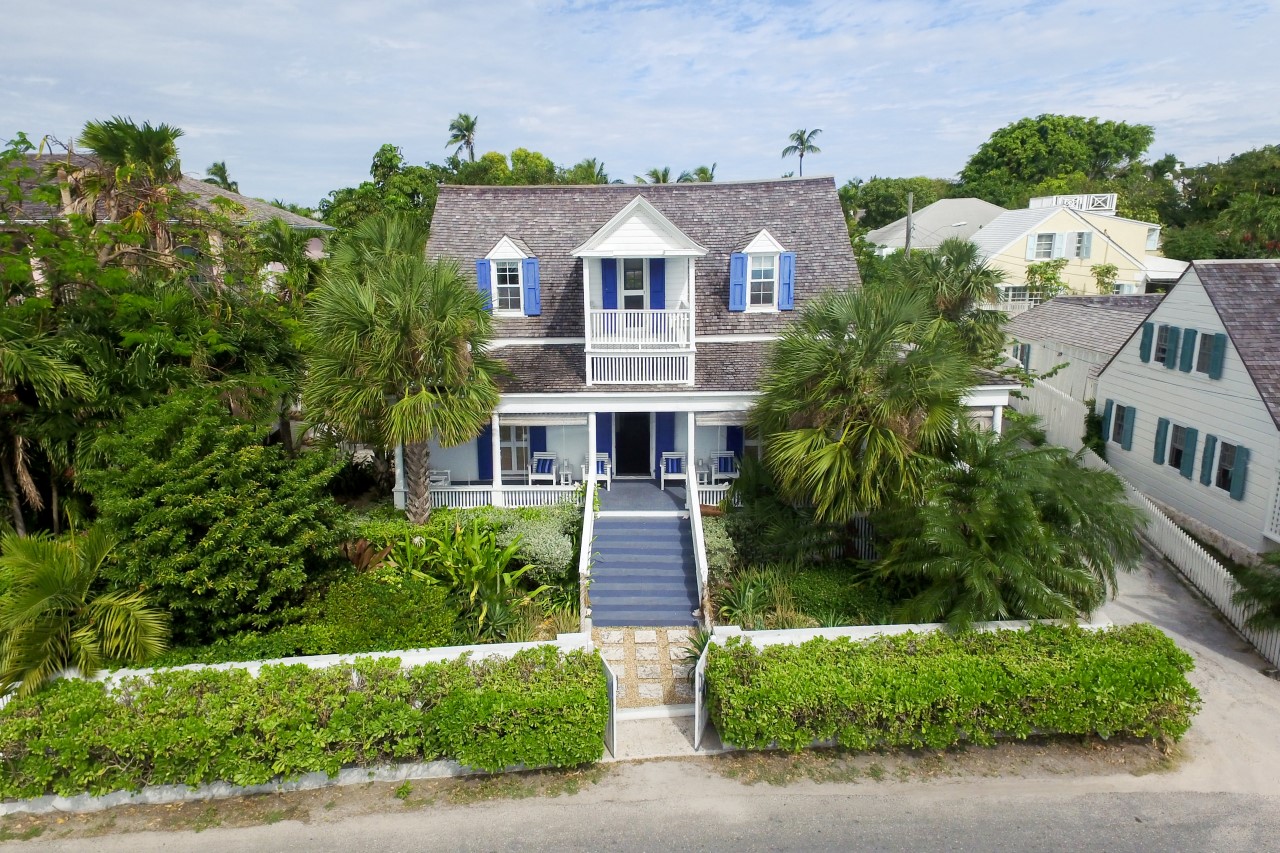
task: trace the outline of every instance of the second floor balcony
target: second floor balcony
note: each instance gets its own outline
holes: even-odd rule
[[[689,309],[589,309],[586,327],[586,346],[588,350],[633,351],[654,351],[689,350],[693,348],[693,312]]]

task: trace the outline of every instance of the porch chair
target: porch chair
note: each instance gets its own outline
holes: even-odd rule
[[[604,482],[606,490],[610,490],[612,475],[612,463],[608,453],[596,453],[591,457],[589,462],[582,464],[584,482],[590,479]]]
[[[530,485],[541,483],[552,485],[557,484],[558,470],[558,456],[554,453],[539,452],[533,453],[528,468],[528,481]]]
[[[740,473],[738,461],[736,454],[732,450],[713,453],[710,479],[713,484],[720,480],[734,480],[738,478]]]
[[[667,480],[679,480],[688,485],[688,477],[686,461],[686,455],[681,452],[662,452],[660,467],[660,488],[664,491]]]

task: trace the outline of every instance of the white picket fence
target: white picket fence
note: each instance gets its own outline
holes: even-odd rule
[[[1085,419],[1089,411],[1085,404],[1038,380],[1032,387],[1021,389],[1022,398],[1013,397],[1010,406],[1021,414],[1033,414],[1039,417],[1047,438],[1050,443],[1076,451],[1082,448]]]

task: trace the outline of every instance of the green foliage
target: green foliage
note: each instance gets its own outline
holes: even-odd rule
[[[886,624],[891,621],[891,605],[884,586],[863,565],[847,562],[803,566],[790,569],[783,575],[798,610],[830,625],[853,625]]]
[[[723,516],[703,516],[702,523],[709,580],[713,587],[727,581],[729,574],[737,566],[737,553],[734,541],[728,531],[728,520]]]
[[[1119,270],[1115,264],[1106,263],[1092,265],[1090,269],[1095,281],[1098,293],[1106,295],[1114,293]]]
[[[1248,614],[1246,625],[1257,630],[1280,630],[1280,552],[1274,552],[1264,556],[1264,564],[1260,566],[1240,565],[1229,565],[1230,570],[1239,587],[1233,596],[1233,602],[1246,608]]]
[[[783,159],[792,156],[798,156],[799,162],[799,175],[803,177],[803,158],[808,153],[820,153],[821,149],[813,142],[822,131],[819,127],[812,130],[799,129],[789,134],[789,143],[782,151],[781,155]]]
[[[290,620],[309,583],[332,566],[339,543],[346,538],[346,516],[325,491],[335,468],[328,453],[312,452],[292,460],[277,447],[262,446],[262,429],[231,416],[219,402],[193,394],[183,394],[127,416],[118,428],[106,431],[94,444],[97,465],[80,473],[101,514],[100,524],[120,541],[116,562],[104,567],[103,576],[117,588],[142,591],[174,615],[174,636],[187,642],[212,639],[249,628],[264,629]]]
[[[711,649],[706,671],[711,718],[724,740],[741,748],[800,750],[815,742],[833,740],[841,747],[858,750],[901,747],[942,749],[965,741],[988,746],[999,737],[1025,738],[1032,734],[1128,736],[1174,741],[1182,738],[1201,702],[1185,676],[1193,667],[1192,658],[1151,625],[1134,625],[1092,633],[1069,627],[1036,626],[1025,632],[907,634],[862,642],[816,639],[799,646],[775,645],[759,650],[738,639]]]
[[[1062,273],[1069,261],[1065,258],[1029,263],[1025,270],[1025,283],[1027,288],[1045,300],[1051,299],[1068,291],[1068,287],[1061,277]]]
[[[918,211],[949,195],[953,186],[952,182],[941,178],[917,177],[903,178],[873,177],[864,182],[856,178],[847,182],[839,189],[840,200],[847,219],[852,219],[861,211],[862,215],[857,221],[861,227],[870,230],[878,229],[907,215],[907,193],[914,193],[913,210]]]
[[[494,771],[513,766],[573,766],[599,760],[608,707],[603,673],[598,656],[541,647],[511,657],[469,665],[465,659],[402,669],[398,659],[358,661],[354,666],[312,670],[297,665],[264,667],[256,679],[244,670],[157,671],[149,679],[125,678],[113,691],[100,682],[63,681],[36,697],[16,700],[0,711],[0,798],[136,790],[145,785],[172,784],[198,785],[218,781],[247,786],[318,771],[334,775],[343,767],[451,758],[476,769]]]
[[[1085,400],[1086,410],[1084,421],[1084,432],[1082,438],[1083,445],[1104,460],[1106,459],[1107,442],[1106,437],[1102,435],[1102,416],[1097,410],[1097,403],[1096,399]]]

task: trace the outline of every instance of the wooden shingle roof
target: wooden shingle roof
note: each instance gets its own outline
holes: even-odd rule
[[[1192,267],[1224,325],[1231,340],[1278,428],[1280,428],[1280,260],[1212,260],[1192,262]]]
[[[1162,294],[1145,295],[1059,296],[1012,318],[1005,330],[1015,340],[1025,342],[1050,342],[1092,351],[1110,357],[1116,353],[1163,298]]]

